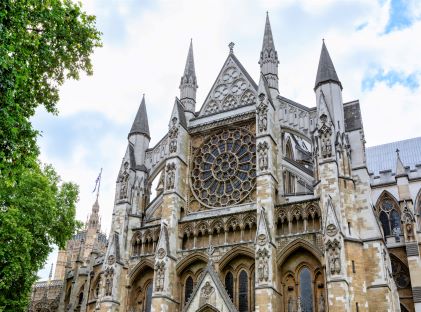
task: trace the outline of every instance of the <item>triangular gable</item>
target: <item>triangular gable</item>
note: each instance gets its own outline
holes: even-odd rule
[[[233,109],[242,106],[255,105],[257,101],[257,85],[238,60],[233,53],[230,53],[227,58],[205,101],[199,113],[199,116],[203,116],[217,113]]]
[[[266,243],[271,243],[271,238],[266,219],[264,208],[262,208],[260,212],[256,234],[255,240],[256,244],[263,245],[268,244]]]
[[[338,218],[336,212],[336,211],[332,203],[331,198],[329,198],[327,202],[326,216],[324,226],[324,233],[332,237],[337,235],[335,234],[341,233],[341,229]]]
[[[261,72],[259,83],[258,90],[257,94],[259,95],[263,93],[268,99],[268,100],[271,104],[273,107],[273,102],[270,91],[269,90],[269,85],[267,80]]]
[[[186,129],[187,129],[187,123],[184,109],[181,103],[177,97],[176,96],[171,116],[169,126],[171,127],[173,124],[173,119],[176,118],[178,123],[183,127]]]
[[[162,258],[165,256],[170,256],[170,252],[169,243],[168,233],[167,224],[163,222],[162,221],[161,226],[160,234],[156,250],[157,256],[158,258]]]
[[[218,276],[210,261],[201,276],[192,293],[190,300],[182,311],[185,312],[189,312],[206,311],[205,307],[212,308],[216,311],[238,312],[230,298]]]

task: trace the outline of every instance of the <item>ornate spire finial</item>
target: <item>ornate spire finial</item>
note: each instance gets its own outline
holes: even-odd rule
[[[232,42],[230,42],[228,46],[229,46],[230,52],[230,54],[233,54],[233,49],[235,44]]]
[[[400,151],[398,148],[397,148],[395,152],[396,152],[398,159],[400,157],[400,153],[399,155]]]

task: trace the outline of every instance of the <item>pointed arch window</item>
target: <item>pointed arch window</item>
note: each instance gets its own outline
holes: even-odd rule
[[[230,272],[228,272],[225,277],[225,287],[229,296],[231,296],[230,297],[232,301],[234,297],[233,294],[234,289],[233,274]]]
[[[186,304],[189,300],[192,294],[193,290],[193,278],[190,276],[186,279],[185,284],[185,292],[184,301]]]
[[[285,153],[286,157],[292,160],[294,160],[293,148],[292,147],[291,141],[288,137],[287,143],[286,141],[286,146]]]
[[[379,219],[382,226],[383,230],[385,236],[390,236],[394,235],[398,241],[401,231],[401,224],[399,210],[397,203],[388,195],[385,195],[380,202],[377,208]]]
[[[311,277],[311,273],[307,267],[305,267],[301,270],[300,275],[300,292],[301,296],[300,298],[302,311],[311,312],[313,311],[313,289]]]
[[[146,294],[145,303],[144,312],[151,312],[152,294],[152,282],[150,282],[147,287],[146,290]]]
[[[242,270],[239,275],[238,286],[238,294],[239,312],[248,312],[248,300],[249,302],[248,293],[248,275],[246,271]]]

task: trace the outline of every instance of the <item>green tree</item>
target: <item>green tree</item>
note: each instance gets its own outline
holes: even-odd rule
[[[0,159],[0,180],[4,179],[11,183],[16,180],[16,176],[22,169],[32,165],[38,155],[38,149],[36,145],[36,138],[38,133],[31,125],[29,118],[34,115],[37,106],[44,106],[48,112],[57,113],[56,104],[59,99],[59,88],[64,82],[66,78],[78,79],[80,70],[92,75],[92,66],[90,56],[95,48],[100,46],[100,33],[96,28],[94,16],[89,15],[82,11],[81,5],[69,0],[0,0]]]
[[[50,113],[57,114],[56,105],[59,99],[59,88],[67,78],[78,79],[80,72],[92,73],[91,55],[95,48],[101,46],[100,33],[96,28],[95,18],[82,11],[81,5],[70,0],[0,0],[0,311],[26,311],[32,283],[36,280],[36,273],[43,265],[54,244],[62,248],[78,226],[75,216],[75,205],[78,195],[78,189],[75,184],[62,182],[51,166],[42,167],[37,160],[39,151],[36,140],[39,133],[32,126],[30,119],[35,113],[37,107],[42,106]]]
[[[51,166],[37,167],[25,170],[14,187],[8,187],[1,190],[3,198],[7,198],[4,203],[3,210],[0,214],[0,310],[9,311],[25,311],[31,286],[36,279],[36,272],[42,268],[54,244],[63,248],[67,240],[73,233],[79,222],[75,220],[75,205],[78,195],[78,186],[72,183],[61,183],[60,178]]]

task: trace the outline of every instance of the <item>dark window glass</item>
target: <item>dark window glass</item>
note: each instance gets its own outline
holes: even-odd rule
[[[193,291],[193,280],[191,276],[190,276],[186,279],[185,286],[185,303],[187,303],[190,298],[191,295]]]
[[[225,277],[225,287],[229,296],[230,296],[231,300],[233,299],[233,274],[230,272],[228,272]]]
[[[241,271],[239,277],[239,289],[238,296],[239,308],[239,312],[247,312],[248,310],[248,276],[246,272],[245,271]]]
[[[151,312],[151,308],[152,292],[152,282],[150,282],[146,289],[145,307],[144,311],[147,312]]]
[[[392,234],[396,234],[399,235],[400,233],[400,217],[398,212],[394,209],[395,210],[392,210],[390,214],[390,218],[391,224]]]
[[[379,218],[382,225],[382,226],[384,233],[385,236],[389,236],[390,234],[390,229],[389,222],[387,214],[383,211],[380,214]]]
[[[309,272],[308,268],[303,268],[300,273],[300,295],[302,311],[311,312],[313,311],[313,295],[311,277],[310,270]]]

